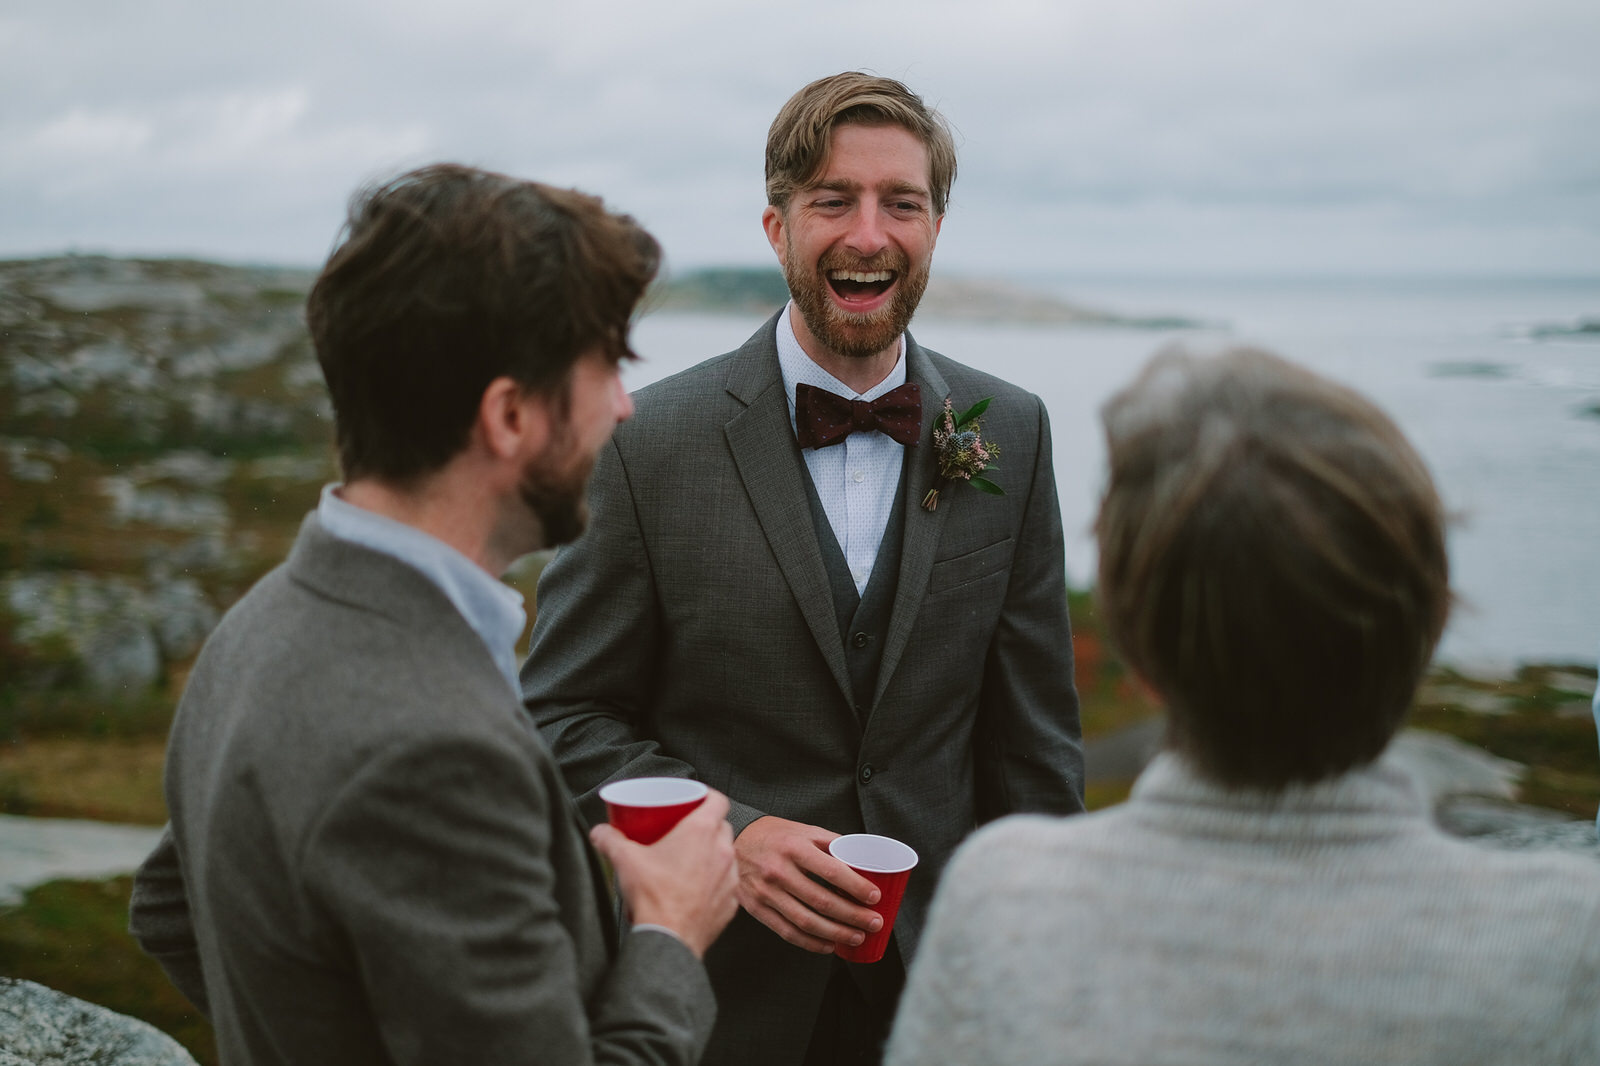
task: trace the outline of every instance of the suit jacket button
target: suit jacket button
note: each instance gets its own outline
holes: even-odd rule
[[[858,632],[853,635],[852,642],[853,646],[858,649],[865,648],[869,642],[869,638],[867,634],[863,632]]]
[[[871,764],[865,764],[860,768],[859,775],[859,780],[864,784],[869,783],[876,771]]]

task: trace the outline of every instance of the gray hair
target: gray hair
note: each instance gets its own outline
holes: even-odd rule
[[[1095,528],[1099,544],[1098,598],[1111,641],[1126,662],[1160,694],[1169,709],[1168,741],[1208,775],[1227,784],[1274,788],[1333,775],[1374,759],[1398,729],[1444,627],[1451,606],[1442,504],[1423,461],[1388,416],[1358,393],[1266,352],[1236,348],[1210,358],[1164,350],[1101,409],[1111,469]]]

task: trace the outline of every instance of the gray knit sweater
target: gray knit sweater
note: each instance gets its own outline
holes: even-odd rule
[[[1162,755],[1144,772],[1126,805],[1072,820],[1018,815],[987,827],[957,852],[942,881],[890,1042],[888,1066],[1032,1064],[1428,1064],[1600,1064],[1600,865],[1579,857],[1498,852],[1448,838],[1431,826],[1421,797],[1404,773],[1383,761],[1335,780],[1278,794],[1224,790],[1194,775],[1177,756]]]

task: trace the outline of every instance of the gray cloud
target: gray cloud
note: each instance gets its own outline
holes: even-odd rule
[[[597,191],[659,232],[674,263],[763,262],[761,150],[770,117],[793,90],[814,76],[860,66],[904,79],[948,115],[961,134],[962,170],[939,250],[943,267],[968,271],[1600,273],[1600,97],[1591,68],[1600,45],[1600,8],[1590,0],[1286,3],[1281,0],[1161,0],[813,5],[758,8],[743,2],[614,0],[581,5],[484,0],[236,4],[157,0],[138,5],[84,0],[0,13],[0,254],[106,250],[313,263],[324,254],[355,184],[430,159],[453,158]]]

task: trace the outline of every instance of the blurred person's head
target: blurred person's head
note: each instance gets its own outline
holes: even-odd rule
[[[632,311],[659,267],[657,242],[627,216],[608,212],[597,197],[458,165],[440,163],[362,190],[352,199],[345,231],[310,293],[306,317],[332,401],[341,466],[347,481],[369,478],[404,487],[444,466],[465,447],[486,391],[495,380],[508,377],[524,393],[549,399],[563,414],[571,409],[573,380],[581,361],[600,361],[611,369],[632,356],[628,343]],[[579,378],[597,395],[607,385],[596,374]],[[581,439],[588,427],[557,427]]]
[[[1098,599],[1110,638],[1127,664],[1160,696],[1168,711],[1168,743],[1207,776],[1227,785],[1274,789],[1333,776],[1375,759],[1400,726],[1444,627],[1451,603],[1441,503],[1424,463],[1391,419],[1356,392],[1265,352],[1237,348],[1212,358],[1162,352],[1101,410],[1110,454],[1108,482],[1095,527],[1099,546]]]

